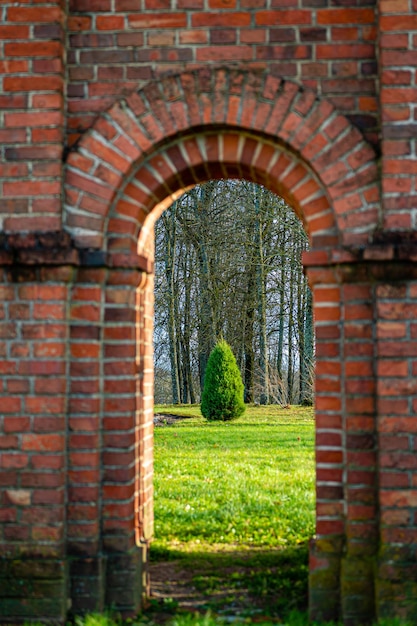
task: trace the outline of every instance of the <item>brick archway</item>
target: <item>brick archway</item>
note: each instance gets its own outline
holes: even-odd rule
[[[129,614],[140,607],[147,538],[151,532],[152,359],[150,355],[152,274],[152,224],[161,210],[187,185],[205,177],[242,174],[284,195],[304,221],[313,245],[303,262],[314,290],[317,348],[316,420],[317,532],[310,551],[310,615],[356,625],[391,615],[417,623],[417,174],[415,98],[416,0],[264,0],[235,2],[172,0],[125,1],[3,2],[1,31],[5,60],[1,65],[0,266],[0,623],[39,618],[65,624],[69,606],[74,613],[113,606]]]
[[[147,543],[152,533],[152,260],[151,227],[164,208],[187,187],[212,178],[243,177],[262,184],[286,199],[304,222],[313,247],[305,260],[314,290],[317,351],[316,414],[317,537],[311,548],[310,609],[314,617],[366,619],[374,614],[373,600],[368,597],[375,577],[371,558],[376,554],[379,526],[376,518],[377,490],[375,454],[375,384],[373,376],[372,311],[373,288],[365,275],[354,284],[349,284],[355,251],[370,240],[379,223],[379,193],[374,152],[354,127],[327,102],[317,98],[315,93],[271,75],[219,68],[215,71],[196,70],[149,84],[112,106],[82,138],[67,160],[65,226],[90,261],[90,267],[80,271],[73,289],[71,335],[72,365],[70,415],[71,423],[68,550],[73,559],[73,598],[77,609],[79,582],[87,576],[95,582],[94,603],[106,589],[104,602],[129,612],[139,604],[137,580],[143,577]],[[77,446],[90,432],[89,450],[96,453],[88,497],[81,477],[86,459],[77,454]],[[98,330],[91,331],[89,319],[82,319],[85,300],[94,305]],[[86,535],[85,513],[92,516]],[[86,497],[94,498],[95,506],[86,506]],[[95,574],[90,577],[91,560],[95,562]],[[85,343],[91,346],[87,361]],[[129,585],[118,582],[127,576]]]
[[[289,201],[306,224],[311,237],[323,232],[334,238],[328,245],[360,244],[368,241],[379,221],[379,195],[375,154],[356,128],[328,102],[317,98],[316,93],[271,75],[219,68],[215,71],[206,68],[153,82],[118,102],[97,120],[90,131],[85,134],[67,160],[65,224],[77,242],[87,247],[107,247],[106,232],[111,238],[119,228],[135,241],[146,216],[157,203],[191,184],[218,177],[246,177],[266,185]],[[132,250],[135,246],[126,242],[119,248]]]

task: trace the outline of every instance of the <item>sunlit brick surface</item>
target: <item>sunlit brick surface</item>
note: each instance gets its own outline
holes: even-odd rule
[[[417,620],[417,555],[416,373],[417,337],[416,134],[417,0],[72,0],[68,2],[2,2],[0,10],[0,264],[0,621],[10,623],[32,618],[64,623],[68,614],[114,607],[127,616],[139,611],[147,585],[147,550],[152,533],[153,413],[152,325],[153,313],[153,226],[159,215],[189,186],[215,178],[247,178],[284,197],[303,221],[311,243],[303,261],[313,290],[316,333],[316,533],[310,548],[310,615],[354,625],[391,615]]]

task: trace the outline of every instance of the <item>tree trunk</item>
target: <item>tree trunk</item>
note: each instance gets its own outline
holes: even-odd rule
[[[293,356],[293,343],[294,321],[294,288],[295,272],[294,253],[293,251],[290,263],[290,273],[289,296],[289,307],[288,330],[288,361],[287,384],[287,389],[288,403],[291,404],[293,400],[294,369]]]
[[[305,380],[305,311],[305,279],[301,271],[297,271],[297,322],[298,344],[299,365],[298,388],[298,392],[296,400],[297,404],[301,403],[301,399],[303,391],[303,384]],[[302,246],[300,241],[297,246],[297,257],[294,262],[299,262]]]
[[[280,390],[280,399],[282,404],[286,404],[287,400],[284,388],[283,356],[285,325],[285,306],[286,284],[286,257],[284,252],[284,248],[282,248],[280,263],[280,274],[279,297],[279,314],[278,335],[277,358],[277,368],[278,382]]]
[[[254,367],[255,363],[254,352],[254,334],[255,312],[254,299],[253,299],[255,284],[255,278],[252,263],[247,269],[248,281],[247,283],[245,321],[244,328],[244,399],[245,403],[250,403],[254,402]]]
[[[200,303],[199,347],[199,361],[200,381],[201,393],[203,390],[206,366],[211,352],[215,344],[215,334],[213,326],[213,319],[209,296],[210,288],[210,281],[209,268],[203,243],[198,251],[199,281]]]
[[[177,332],[176,299],[177,295],[174,277],[175,252],[176,248],[176,231],[175,208],[173,205],[170,219],[165,220],[166,229],[165,252],[165,265],[166,281],[168,289],[168,325],[169,347],[169,352],[171,371],[172,399],[173,404],[178,404],[180,391],[179,376],[177,342]]]
[[[193,265],[195,257],[191,254],[189,249],[186,249],[183,263],[184,297],[184,306],[182,342],[183,382],[183,403],[195,403],[195,396],[192,376],[191,353],[190,342],[191,344],[192,320],[192,295]]]
[[[261,219],[260,200],[258,191],[254,187],[255,197],[255,207],[256,219],[255,223],[256,276],[257,303],[259,330],[259,354],[260,376],[260,404],[264,405],[269,403],[268,364],[268,351],[266,321],[265,267],[264,262],[263,241]]]
[[[314,357],[314,337],[313,316],[312,293],[306,282],[305,285],[305,303],[304,349],[303,371],[301,397],[300,402],[304,405],[311,405],[313,402],[313,379]]]

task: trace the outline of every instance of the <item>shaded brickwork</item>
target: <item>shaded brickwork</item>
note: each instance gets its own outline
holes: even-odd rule
[[[312,246],[303,261],[313,290],[316,333],[316,450],[317,524],[310,552],[310,616],[359,624],[387,614],[417,619],[417,576],[416,367],[417,341],[416,132],[417,0],[208,0],[85,0],[32,2],[3,2],[0,8],[0,229],[0,622],[18,622],[30,617],[64,623],[66,615],[113,606],[126,615],[138,612],[147,589],[146,561],[152,532],[153,386],[152,357],[153,225],[164,209],[189,186],[214,178],[245,177],[284,197],[303,221]]]

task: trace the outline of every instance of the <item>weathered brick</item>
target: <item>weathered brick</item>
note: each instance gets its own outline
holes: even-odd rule
[[[395,280],[413,269],[413,259],[395,267],[399,236],[386,247],[368,247],[375,227],[412,233],[415,226],[415,167],[412,142],[415,135],[413,71],[417,58],[413,49],[416,1],[380,0],[378,14],[371,2],[344,2],[330,8],[325,0],[210,0],[206,7],[201,0],[145,0],[140,10],[135,0],[71,0],[66,23],[59,4],[6,6],[0,34],[7,59],[1,65],[4,94],[0,97],[4,126],[0,133],[3,161],[0,171],[5,230],[41,231],[61,228],[61,153],[64,145],[73,146],[68,160],[66,225],[81,246],[103,246],[116,253],[135,250],[138,231],[156,202],[205,176],[243,176],[262,182],[288,199],[307,225],[314,250],[306,261],[311,282],[327,285],[316,293],[317,352],[317,424],[319,444],[341,449],[319,450],[323,463],[339,463],[333,476],[339,485],[318,484],[318,539],[312,551],[312,611],[324,610],[328,619],[339,619],[339,585],[347,594],[341,616],[354,624],[351,612],[365,602],[361,581],[354,588],[340,567],[341,537],[347,539],[348,550],[366,551],[376,527],[366,523],[375,510],[365,502],[373,484],[375,458],[365,448],[376,423],[383,433],[379,441],[387,453],[402,451],[416,427],[410,413],[415,412],[415,293],[406,289],[383,295],[383,287],[376,287],[377,307],[373,307],[373,289],[362,281],[372,275],[372,287],[389,271]],[[17,291],[2,299],[0,334],[3,342],[16,340],[10,348],[2,347],[0,365],[6,451],[0,456],[12,489],[33,484],[33,520],[27,515],[20,529],[13,511],[5,509],[9,539],[22,543],[33,541],[58,546],[63,539],[56,525],[62,520],[64,493],[54,491],[53,481],[65,465],[62,417],[70,407],[70,463],[85,463],[88,453],[94,466],[72,466],[68,479],[72,485],[94,482],[93,492],[79,491],[80,500],[98,495],[96,419],[100,389],[105,390],[103,426],[121,447],[131,436],[118,431],[133,429],[135,367],[128,365],[135,352],[135,329],[127,301],[113,294],[106,300],[121,305],[101,315],[101,275],[94,296],[82,287],[74,289],[69,302],[65,290],[53,293],[57,276],[73,278],[78,270],[71,268],[20,267],[14,276]],[[118,454],[105,452],[107,460],[120,463],[120,467],[106,469],[108,479],[116,483],[104,493],[105,532],[120,534],[101,538],[104,548],[125,550],[133,546],[132,511],[122,499],[133,497],[134,474],[127,472]],[[75,500],[68,534],[93,558],[98,546],[98,510]],[[381,490],[414,488],[413,447],[408,455],[379,455]],[[414,541],[408,526],[411,502],[381,512],[391,531],[382,535],[382,547]],[[137,286],[140,274],[105,271],[111,284]],[[65,618],[62,593],[60,608],[33,603],[35,615]],[[180,79],[162,78],[156,89],[143,88],[142,81],[186,68]],[[223,64],[245,61],[248,71],[211,69],[216,60]],[[23,281],[55,280],[48,293],[34,290]],[[344,494],[354,492],[358,502],[347,509],[349,525],[344,527]],[[64,58],[68,66],[68,116],[64,121]],[[363,136],[378,147],[382,174],[371,166],[375,156]],[[341,244],[359,246],[362,265]],[[340,442],[350,442],[358,454],[344,456]],[[379,46],[380,86],[376,81],[376,40]],[[333,482],[327,470],[319,467],[318,480]],[[72,317],[72,342],[68,345],[67,311]],[[142,337],[150,341],[150,323],[145,322]],[[137,353],[149,360],[145,341]],[[135,594],[122,592],[133,608]],[[123,407],[117,399],[122,389],[127,398]],[[378,378],[377,421],[374,381]],[[122,190],[124,174],[132,177]],[[351,602],[348,590],[360,596]],[[115,361],[100,363],[100,355]],[[355,486],[348,490],[342,479]],[[63,55],[67,33],[69,47]]]

